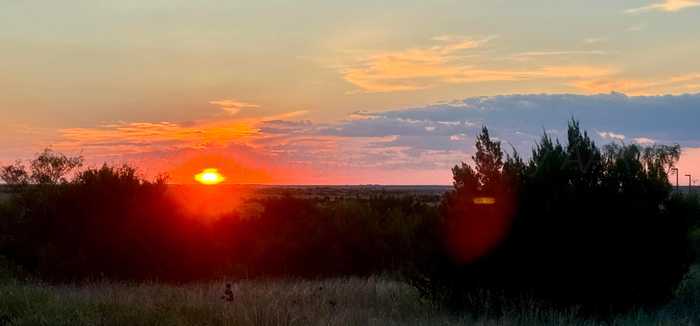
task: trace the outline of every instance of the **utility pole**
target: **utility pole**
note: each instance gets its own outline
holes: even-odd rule
[[[690,174],[686,174],[685,177],[686,175],[689,179],[688,189],[688,193],[690,194],[692,190],[692,178]]]
[[[678,168],[673,167],[672,169],[671,167],[672,174],[673,172],[676,176],[676,192],[678,192],[679,188],[679,173]]]

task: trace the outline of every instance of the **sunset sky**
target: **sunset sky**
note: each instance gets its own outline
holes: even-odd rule
[[[90,165],[125,162],[136,165],[146,174],[169,173],[173,182],[192,182],[192,175],[206,168],[217,168],[232,183],[327,184],[449,184],[451,166],[470,157],[477,129],[486,124],[497,138],[526,155],[544,131],[563,140],[567,120],[574,115],[598,143],[681,144],[685,150],[680,164],[681,174],[692,173],[700,180],[700,0],[582,0],[480,1],[454,0],[330,1],[98,0],[38,1],[0,0],[0,163],[29,158],[45,147],[85,157]]]

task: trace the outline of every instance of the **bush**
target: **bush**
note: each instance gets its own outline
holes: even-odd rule
[[[668,203],[667,207],[670,215],[676,216],[679,218],[685,219],[691,228],[689,236],[693,250],[693,254],[697,258],[700,251],[700,196],[695,192],[688,193],[674,193]]]
[[[184,231],[183,220],[178,218],[172,202],[166,195],[164,182],[151,183],[140,179],[135,170],[126,166],[118,168],[104,166],[99,169],[89,169],[78,174],[72,182],[63,184],[45,184],[29,187],[15,198],[13,204],[18,207],[21,214],[12,218],[13,222],[6,231],[13,238],[4,249],[6,255],[45,278],[55,280],[75,280],[91,277],[133,278],[167,276],[169,267],[173,267],[172,253],[178,249],[171,246]]]
[[[230,265],[245,270],[245,276],[280,276],[313,277],[352,275],[366,275],[398,270],[414,260],[414,248],[416,235],[422,224],[437,214],[435,209],[412,198],[400,198],[380,197],[365,199],[347,199],[330,202],[288,197],[261,199],[262,214],[254,218],[242,219],[237,217],[220,219],[212,228],[223,247],[221,256]]]
[[[370,274],[396,270],[413,261],[415,237],[422,224],[436,217],[436,208],[411,197],[374,197],[366,199],[345,199],[334,201],[280,197],[263,198],[244,203],[245,207],[258,207],[250,212],[232,211],[216,218],[183,209],[164,180],[149,181],[142,179],[134,168],[104,166],[98,169],[87,169],[76,174],[70,181],[51,183],[35,183],[22,185],[19,192],[5,205],[0,206],[0,254],[47,281],[75,281],[100,278],[123,280],[159,280],[180,282],[223,277],[314,277]]]
[[[504,159],[499,142],[491,140],[486,127],[478,138],[473,166],[463,164],[453,169],[455,190],[447,195],[443,202],[443,222],[438,225],[433,240],[433,253],[411,276],[413,282],[424,294],[458,308],[484,309],[484,303],[469,299],[480,293],[490,293],[489,310],[498,312],[498,307],[520,298],[543,300],[559,307],[581,306],[583,312],[604,315],[640,306],[651,306],[668,300],[688,270],[692,257],[688,241],[689,222],[675,199],[671,195],[666,172],[678,158],[680,151],[677,146],[659,146],[644,148],[634,145],[609,145],[601,152],[573,120],[569,125],[567,146],[562,146],[545,135],[532,153],[532,157],[526,164],[515,154]]]

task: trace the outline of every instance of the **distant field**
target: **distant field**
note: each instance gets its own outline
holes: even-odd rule
[[[689,191],[697,193],[700,193],[700,186],[693,186],[689,188],[687,185],[683,186],[684,185],[680,185],[677,189],[674,185],[673,188],[672,188],[674,192],[677,191],[681,193],[688,193]]]
[[[186,192],[194,190],[207,188],[209,192],[214,191],[221,197],[225,197],[228,193],[232,196],[241,196],[245,198],[262,198],[274,196],[283,196],[287,195],[304,198],[332,199],[349,198],[367,198],[373,196],[415,196],[426,202],[437,202],[442,194],[450,190],[451,186],[438,185],[418,186],[372,185],[337,186],[293,185],[219,185],[214,187],[198,185],[169,185],[172,190],[178,192]],[[0,185],[0,203],[9,197],[10,189],[4,185]]]
[[[80,286],[67,285],[52,286],[35,283],[0,282],[0,325],[607,325],[603,322],[576,318],[571,312],[557,312],[544,309],[533,303],[524,305],[495,317],[450,314],[428,302],[420,299],[416,291],[406,284],[381,277],[372,277],[364,279],[358,278],[311,281],[294,280],[278,281],[245,281],[233,284],[233,295],[231,303],[222,299],[225,281],[181,286],[150,284],[96,283]],[[700,280],[691,278],[674,301],[656,311],[630,313],[617,318],[609,325],[697,325],[700,321]],[[698,275],[696,267],[692,275]]]
[[[216,192],[223,193],[237,194],[244,193],[249,197],[256,197],[283,196],[288,195],[305,198],[327,198],[331,199],[348,198],[365,198],[373,196],[414,196],[419,197],[424,200],[435,201],[446,192],[452,189],[453,186],[441,185],[331,185],[220,185],[215,186]],[[208,187],[199,185],[169,185],[174,191]],[[0,185],[0,201],[9,197],[9,189],[5,185]],[[682,193],[686,193],[690,190],[687,186],[681,186],[677,190]],[[695,186],[690,189],[691,191],[700,193],[700,186]]]
[[[283,196],[291,196],[305,198],[327,199],[332,200],[346,198],[367,198],[375,196],[394,196],[398,197],[409,196],[418,197],[422,202],[434,203],[438,202],[443,194],[451,189],[451,186],[438,185],[424,186],[367,185],[342,186],[310,185],[227,185],[210,186],[196,185],[170,185],[171,189],[178,193],[186,193],[201,190],[217,194],[217,196],[224,197],[228,194],[232,197],[253,198],[259,198]]]
[[[252,191],[259,195],[280,195],[291,194],[310,197],[322,197],[326,196],[337,197],[348,197],[378,195],[440,195],[452,189],[452,186],[440,185],[219,185],[215,186],[218,191]],[[210,187],[212,186],[190,185],[170,185],[175,189],[179,188],[198,187]]]

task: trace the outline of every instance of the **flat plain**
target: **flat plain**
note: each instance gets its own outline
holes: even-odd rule
[[[574,311],[555,311],[543,308],[535,302],[509,309],[499,315],[461,313],[453,314],[421,298],[413,288],[402,282],[388,276],[377,276],[366,278],[342,278],[319,280],[247,280],[231,283],[233,294],[230,301],[224,299],[226,280],[185,285],[168,285],[160,283],[136,283],[96,282],[77,285],[47,285],[39,282],[8,280],[0,283],[0,325],[359,325],[604,325],[697,325],[700,320],[700,270],[696,265],[673,301],[655,311],[635,311],[607,320],[580,319]]]

